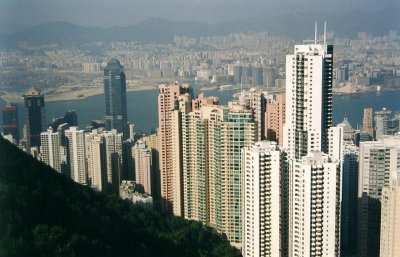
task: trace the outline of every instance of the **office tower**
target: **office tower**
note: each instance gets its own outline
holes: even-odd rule
[[[256,91],[255,89],[251,89],[247,91],[242,91],[239,95],[239,100],[238,102],[246,106],[246,108],[250,109],[253,111],[254,119],[257,125],[257,135],[256,133],[257,138],[256,141],[264,140],[265,138],[265,120],[266,104],[266,100],[265,96],[263,92]]]
[[[294,46],[294,54],[286,55],[286,123],[284,127],[284,139],[283,146],[287,150],[289,159],[300,159],[311,151],[317,151],[328,152],[328,130],[332,125],[332,79],[333,45],[316,44],[298,45]]]
[[[85,135],[83,130],[79,130],[78,127],[71,127],[65,131],[66,142],[67,158],[67,162],[69,165],[69,170],[71,178],[76,182],[84,185],[88,185],[88,176],[86,164],[85,141]]]
[[[381,230],[380,251],[380,257],[400,257],[400,191],[400,180],[393,180],[389,186],[385,186],[382,190],[382,197],[381,220]]]
[[[61,144],[61,140],[60,136],[58,132],[53,132],[51,128],[49,128],[46,132],[42,132],[41,134],[41,138],[40,151],[41,161],[52,167],[52,168],[61,173],[61,154],[60,150]]]
[[[151,165],[152,161],[151,159],[152,155],[151,150],[142,140],[138,140],[133,148],[133,152],[135,161],[135,177],[136,187],[140,193],[146,193],[151,195],[152,191],[151,185],[152,177],[152,169]]]
[[[67,124],[72,127],[72,126],[77,127],[78,125],[78,119],[77,115],[75,111],[67,111],[63,117],[58,118],[54,119],[53,117],[53,122],[51,125],[52,128],[54,132],[57,131],[58,127],[62,124]]]
[[[290,176],[289,174],[290,185],[289,208],[290,217],[289,222],[289,256],[339,256],[339,241],[340,237],[339,233],[338,218],[340,219],[340,215],[336,214],[340,211],[340,179],[336,179],[340,174],[340,162],[331,160],[327,154],[315,151],[310,151],[307,156],[302,157],[302,160],[289,160]]]
[[[103,141],[104,143],[104,138],[95,130],[91,133],[86,133],[85,136],[86,153],[88,172],[89,179],[91,187],[99,191],[105,191],[107,187],[107,181],[106,162],[104,146]]]
[[[40,133],[46,129],[45,108],[44,96],[38,88],[32,87],[34,88],[29,89],[27,93],[22,97],[24,97],[25,111],[25,119],[27,147],[28,151],[31,147],[35,146],[40,147]]]
[[[283,127],[285,123],[286,99],[285,93],[279,93],[273,95],[273,99],[267,102],[266,110],[265,115],[265,131],[266,139],[270,141],[276,141],[281,148],[283,145]]]
[[[126,80],[124,71],[123,67],[117,59],[111,59],[107,64],[104,70],[104,91],[106,104],[106,108],[105,125],[107,130],[110,131],[115,128],[119,133],[123,133],[124,139],[128,138],[127,108],[126,91]]]
[[[389,186],[390,179],[396,177],[400,161],[398,157],[400,154],[400,136],[383,136],[379,141],[360,142],[360,152],[358,184],[358,196],[359,200],[358,205],[358,256],[362,257],[366,256],[370,257],[379,256],[380,236],[380,232],[382,189],[385,186]]]
[[[363,122],[362,127],[361,133],[362,133],[369,136],[371,139],[372,140],[374,136],[373,121],[373,112],[372,108],[364,108]]]
[[[242,246],[243,219],[242,184],[241,155],[241,148],[251,146],[256,142],[257,134],[257,127],[254,121],[253,112],[240,105],[235,104],[230,107],[229,111],[224,118],[224,121],[221,125],[221,143],[220,188],[217,185],[217,199],[220,203],[221,211],[221,231],[226,234],[228,239],[232,245],[238,248]],[[221,195],[219,201],[218,196],[219,191]]]
[[[350,142],[346,142],[344,146],[343,168],[342,173],[342,193],[341,216],[341,255],[344,256],[353,256],[357,254],[357,207],[356,209],[358,198],[358,178],[359,148]]]
[[[162,202],[161,204],[162,210],[179,216],[183,215],[182,201],[181,174],[181,117],[181,111],[186,111],[179,108],[190,109],[191,91],[189,83],[180,85],[177,82],[169,85],[159,85],[158,106],[159,130],[160,176]]]
[[[286,211],[287,189],[285,182],[287,178],[287,171],[285,163],[285,158],[275,142],[261,141],[250,147],[242,148],[243,197],[243,240],[242,253],[244,257],[275,256],[287,256],[287,223],[288,219]]]
[[[12,103],[11,103],[6,106],[1,108],[2,112],[3,126],[3,134],[6,135],[12,135],[13,139],[18,143],[20,138],[19,133],[18,110],[17,105]]]

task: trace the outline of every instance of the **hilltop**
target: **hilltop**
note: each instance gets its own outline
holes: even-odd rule
[[[239,251],[231,247],[226,239],[214,230],[197,222],[187,221],[180,218],[161,214],[152,210],[148,210],[119,199],[114,196],[106,195],[94,191],[90,188],[75,183],[70,179],[58,173],[50,167],[40,162],[23,152],[0,136],[0,256],[157,256],[241,256]]]

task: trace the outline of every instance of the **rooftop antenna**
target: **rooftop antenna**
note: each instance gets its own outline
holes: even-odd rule
[[[324,46],[326,43],[326,20],[324,23]]]
[[[315,22],[315,40],[314,41],[316,45],[317,43],[317,22]]]

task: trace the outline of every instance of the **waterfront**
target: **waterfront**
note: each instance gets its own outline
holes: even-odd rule
[[[375,111],[385,107],[393,111],[400,111],[400,91],[385,91],[378,93],[372,93],[345,95],[337,95],[333,96],[333,120],[334,125],[343,120],[343,116],[347,116],[351,124],[355,128],[362,123],[363,108],[372,107]],[[89,124],[91,120],[98,119],[103,119],[105,111],[104,95],[96,95],[85,99],[49,102],[46,103],[46,112],[47,124],[51,123],[53,117],[62,117],[67,110],[74,110],[78,113],[79,126],[82,128]],[[157,114],[157,90],[141,91],[127,92],[128,116],[128,120],[136,125],[137,131],[149,133],[154,130],[157,126],[158,119]],[[225,104],[232,99],[232,95],[238,91],[219,91],[216,89],[204,91],[206,96],[216,96],[220,98],[220,104]],[[23,126],[24,116],[23,104],[19,102],[19,118],[21,130]],[[194,90],[195,94],[199,94],[199,86],[194,85]],[[0,98],[0,106],[5,106],[5,101]],[[0,114],[0,124],[2,124],[1,113]]]

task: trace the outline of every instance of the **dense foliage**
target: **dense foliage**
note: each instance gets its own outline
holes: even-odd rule
[[[226,239],[219,235],[213,229],[208,228],[197,222],[186,221],[180,218],[163,215],[157,212],[139,207],[111,196],[98,193],[87,187],[79,185],[21,151],[0,136],[0,256],[157,256],[240,256],[240,252],[230,246]]]

